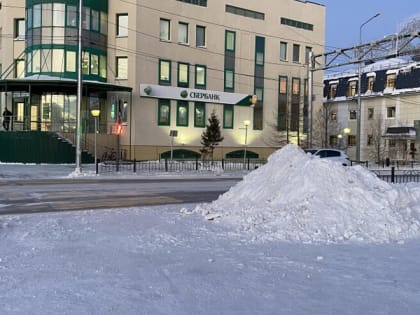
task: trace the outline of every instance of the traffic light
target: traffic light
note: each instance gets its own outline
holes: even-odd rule
[[[117,123],[115,126],[115,131],[114,133],[119,136],[122,135],[123,132],[123,128],[122,123]]]

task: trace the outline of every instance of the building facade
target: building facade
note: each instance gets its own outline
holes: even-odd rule
[[[388,161],[392,162],[405,163],[418,159],[419,145],[420,112],[419,108],[420,100],[420,63],[407,58],[396,58],[379,61],[361,68],[361,112],[360,119],[361,129],[360,157],[362,161],[383,162]],[[338,147],[346,150],[352,159],[355,159],[357,139],[358,99],[358,73],[345,72],[334,76],[327,76],[324,82],[324,108],[322,116],[326,122],[324,132],[327,145],[331,147]]]
[[[1,98],[2,110],[7,106],[13,113],[12,130],[35,130],[59,132],[71,139],[77,129],[76,94],[78,67],[78,40],[82,41],[81,69],[83,77],[83,96],[81,108],[81,130],[84,135],[93,134],[94,118],[89,114],[92,108],[100,108],[99,125],[99,151],[114,145],[116,137],[125,154],[124,158],[141,160],[158,159],[171,148],[186,155],[199,153],[201,136],[213,111],[219,119],[224,139],[215,150],[215,158],[240,155],[244,153],[264,158],[284,143],[292,142],[305,146],[308,140],[310,109],[308,105],[308,52],[320,53],[324,46],[325,20],[325,7],[310,1],[284,0],[280,1],[264,0],[244,5],[243,1],[169,0],[164,1],[146,0],[129,1],[83,0],[82,33],[78,36],[78,0],[1,0],[0,29]],[[322,73],[317,71],[313,80],[314,107],[322,107]],[[116,135],[117,123],[122,134]]]

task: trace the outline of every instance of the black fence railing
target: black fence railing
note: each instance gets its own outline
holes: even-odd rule
[[[389,168],[391,169],[371,170],[376,176],[385,181],[391,183],[403,183],[416,182],[420,182],[420,170],[418,169],[397,169],[394,167]]]
[[[249,159],[244,160],[242,159],[226,159],[210,161],[197,159],[195,160],[175,160],[165,159],[154,161],[130,161],[124,160],[116,161],[112,160],[108,161],[104,161],[98,164],[98,169],[99,173],[108,172],[183,172],[210,171],[218,171],[216,170],[230,171],[253,170],[266,163],[266,160],[258,159]]]

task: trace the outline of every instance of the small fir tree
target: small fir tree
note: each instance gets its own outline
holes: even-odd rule
[[[224,140],[224,138],[221,133],[220,122],[214,110],[213,110],[206,126],[206,130],[202,134],[200,143],[204,146],[200,150],[204,157],[209,156],[211,157],[211,160],[213,160],[213,155],[214,149],[220,142]]]

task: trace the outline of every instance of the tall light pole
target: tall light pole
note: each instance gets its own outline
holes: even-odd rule
[[[94,148],[95,162],[95,166],[96,174],[98,174],[98,168],[97,149],[97,142],[98,124],[98,120],[100,113],[100,109],[91,109],[91,114],[94,118],[95,119],[94,142]]]
[[[358,87],[357,110],[357,129],[356,152],[356,160],[360,162],[361,140],[361,120],[362,116],[361,103],[361,65],[362,53],[361,49],[362,41],[362,30],[363,26],[370,22],[372,20],[380,15],[380,13],[376,13],[375,15],[371,17],[363,23],[360,25],[359,32],[359,46],[357,50],[358,73]]]
[[[77,74],[77,98],[76,121],[76,158],[75,156],[76,164],[75,173],[80,175],[81,171],[81,144],[80,146],[81,138],[81,114],[82,92],[82,16],[83,0],[79,0],[78,17],[78,55],[77,67],[78,65]]]

